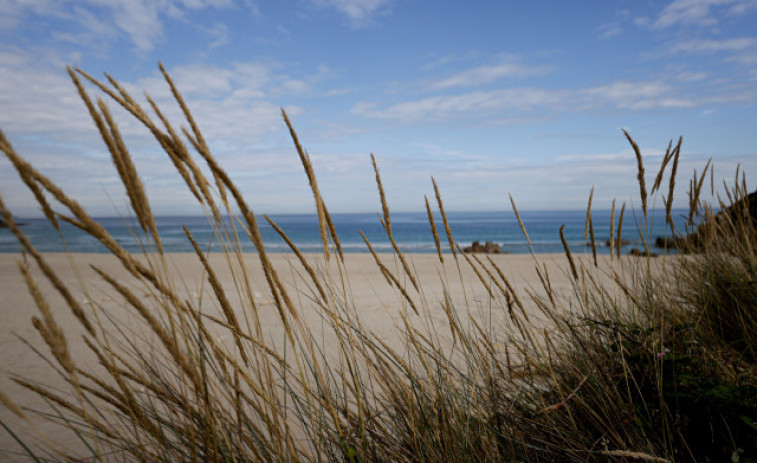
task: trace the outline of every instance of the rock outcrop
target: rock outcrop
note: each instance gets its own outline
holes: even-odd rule
[[[632,256],[641,257],[646,257],[647,255],[645,252],[640,250],[636,248],[632,248],[629,252],[628,255]],[[650,251],[649,256],[650,257],[658,257],[659,254],[651,252]]]
[[[630,244],[630,241],[623,239],[621,239],[620,245],[623,246]],[[611,243],[609,239],[607,240],[606,240],[604,244],[609,247]],[[619,244],[616,242],[613,244],[616,246]],[[590,243],[587,244],[590,245]]]
[[[718,237],[717,233],[722,233],[724,227],[729,227],[729,222],[734,219],[738,221],[742,219],[736,218],[736,214],[747,214],[751,220],[752,227],[757,228],[757,190],[747,196],[741,201],[728,207],[722,211],[716,214],[709,220],[699,225],[694,232],[686,236],[676,236],[667,238],[663,237],[658,237],[655,242],[655,247],[660,248],[677,249],[683,252],[690,252],[699,250],[709,241]]]
[[[479,241],[474,241],[471,246],[462,249],[466,253],[477,253],[496,254],[503,253],[500,246],[490,241],[485,242],[482,246]]]
[[[0,218],[0,229],[7,228],[8,228],[8,224],[3,220],[5,219]],[[18,220],[14,218],[14,224],[17,226],[22,226],[26,225],[25,223],[17,221]]]

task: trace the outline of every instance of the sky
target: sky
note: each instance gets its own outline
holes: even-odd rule
[[[509,210],[509,193],[521,210],[582,210],[594,186],[594,208],[609,208],[613,199],[639,206],[636,159],[621,129],[631,133],[644,154],[648,184],[652,182],[669,141],[684,137],[674,205],[685,206],[687,181],[712,157],[715,185],[732,181],[738,165],[753,189],[757,166],[757,0],[598,0],[590,1],[536,0],[531,2],[420,0],[0,0],[0,127],[17,151],[96,216],[125,214],[127,202],[108,153],[65,70],[68,64],[101,79],[108,72],[146,106],[145,92],[154,97],[176,126],[186,125],[156,65],[162,62],[183,94],[216,158],[243,192],[253,210],[262,213],[313,213],[312,193],[280,112],[285,108],[311,157],[324,199],[332,212],[373,212],[381,209],[369,154],[375,155],[392,211],[423,211],[425,194],[433,198],[432,176],[437,180],[448,211]],[[178,173],[150,135],[113,102],[108,102],[123,133],[157,215],[199,214]],[[38,217],[41,212],[6,159],[0,159],[0,194],[15,216]]]

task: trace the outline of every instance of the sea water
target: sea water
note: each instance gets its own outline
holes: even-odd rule
[[[573,253],[592,252],[585,239],[586,211],[524,211],[520,214],[531,244],[526,239],[514,213],[510,211],[487,212],[451,212],[446,215],[455,242],[462,247],[468,246],[474,241],[485,242],[490,241],[500,246],[503,252],[516,253],[563,253],[563,248],[558,229],[563,223],[566,240]],[[62,223],[60,232],[54,229],[45,218],[18,219],[24,224],[21,228],[38,250],[44,252],[74,252],[95,253],[108,252],[102,244],[70,224]],[[349,253],[369,252],[360,234],[361,230],[377,252],[392,252],[392,246],[376,213],[344,213],[331,215],[343,251]],[[203,250],[221,251],[222,247],[207,217],[157,217],[156,222],[164,250],[168,252],[194,252],[182,228],[187,227]],[[392,213],[390,217],[393,236],[402,251],[412,253],[434,253],[436,249],[427,214],[422,213]],[[321,252],[322,248],[317,216],[313,214],[274,215],[270,216],[297,246],[301,252]],[[623,253],[639,247],[640,231],[650,243],[666,233],[664,211],[649,215],[645,223],[640,211],[625,211],[621,237],[631,243],[622,248]],[[107,217],[96,219],[120,245],[130,252],[139,252],[149,248],[145,235],[133,218]],[[604,242],[610,237],[611,211],[592,211],[592,221],[598,252],[605,254],[611,252]],[[261,215],[257,220],[267,252],[291,252],[289,247]],[[20,244],[8,229],[0,229],[0,253],[20,252]],[[235,224],[243,252],[255,252],[255,248],[238,219],[228,218],[230,224]],[[434,216],[443,251],[450,252],[441,216]],[[684,211],[674,211],[673,215],[680,230],[685,221]],[[616,211],[616,234],[619,211]]]

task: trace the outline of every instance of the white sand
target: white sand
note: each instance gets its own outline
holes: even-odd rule
[[[43,383],[60,384],[61,379],[24,341],[50,354],[31,323],[31,317],[39,314],[17,268],[21,255],[0,254],[0,389],[23,407],[38,408],[42,406],[39,398],[10,381],[10,375],[20,375]],[[424,300],[432,320],[446,326],[446,318],[440,306],[443,296],[443,280],[457,308],[469,306],[482,317],[491,316],[485,289],[464,259],[460,259],[460,274],[451,255],[445,255],[445,265],[441,266],[436,254],[416,254],[406,256],[419,279],[422,295],[414,291],[406,277],[401,279],[420,306]],[[382,276],[370,254],[347,254],[345,260],[351,297],[364,324],[396,346],[401,340],[397,339],[394,324],[399,314],[408,309],[398,292]],[[86,302],[85,289],[99,306],[96,310],[109,313],[126,326],[131,325],[133,315],[126,316],[121,300],[89,266],[94,265],[128,281],[127,272],[114,257],[104,254],[46,254],[45,258],[69,287],[78,301]],[[204,290],[203,301],[210,301],[210,290],[197,257],[192,254],[171,254],[167,258],[175,284],[184,298],[197,301]],[[303,284],[297,273],[303,273],[295,256],[290,254],[271,254],[270,259],[287,285],[306,322],[316,330],[321,323],[320,316],[308,301],[312,289]],[[43,278],[37,278],[55,316],[67,337],[76,362],[87,364],[95,362],[78,335],[82,330],[63,301]],[[277,311],[273,305],[255,253],[244,256],[250,268],[256,300],[259,305],[264,330],[274,341],[283,337]],[[527,288],[542,288],[535,270],[535,261],[531,255],[492,255],[493,259],[525,300]],[[539,255],[538,259],[548,270],[553,288],[557,293],[570,294],[571,286],[566,272],[567,261],[564,255]],[[4,430],[0,429],[0,461],[27,461],[14,454],[21,449]],[[226,289],[235,295],[234,280],[223,255],[211,255],[211,261]],[[385,265],[397,275],[403,275],[400,262],[390,254],[382,254]],[[19,421],[4,407],[0,407],[0,419],[17,427]],[[323,272],[327,269],[322,256],[308,256]],[[150,297],[144,289],[134,285],[133,290],[147,301]],[[339,275],[332,262],[330,274],[338,286]],[[202,309],[214,313],[213,304],[207,303]],[[600,259],[605,266],[610,264],[606,256]],[[590,256],[579,256],[589,265]],[[34,275],[41,275],[34,263]],[[51,427],[43,426],[43,432],[50,432]]]

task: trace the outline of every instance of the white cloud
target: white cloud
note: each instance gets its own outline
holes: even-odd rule
[[[471,92],[458,95],[446,96],[436,96],[414,101],[400,103],[381,109],[371,103],[357,103],[352,110],[353,114],[377,118],[407,120],[421,120],[427,118],[441,118],[465,114],[474,113],[481,115],[512,110],[528,110],[538,107],[553,107],[563,102],[567,96],[567,92],[526,88]]]
[[[170,71],[171,76],[183,94],[196,98],[211,98],[232,92],[232,81],[235,77],[233,69],[204,64],[196,63],[173,67]],[[266,67],[250,63],[246,64],[238,66],[238,71],[250,78],[244,88],[235,90],[247,92],[243,97],[262,97],[261,87],[269,80],[269,71]],[[153,95],[167,94],[168,90],[162,75],[156,74],[133,83],[130,90],[137,94],[143,90]]]
[[[657,59],[670,56],[681,55],[724,55],[724,60],[739,63],[746,66],[752,66],[756,64],[754,58],[757,54],[757,37],[738,37],[734,38],[717,40],[709,39],[695,39],[677,43],[659,51],[649,52],[642,54],[643,57],[649,59]]]
[[[514,165],[508,162],[490,160],[488,164],[477,164],[471,167],[456,165],[454,171],[434,173],[442,191],[447,210],[470,210],[474,207],[484,210],[495,210],[509,207],[505,192],[511,191],[519,209],[524,210],[544,208],[559,209],[585,209],[591,186],[595,187],[593,202],[595,210],[609,209],[613,199],[617,199],[618,209],[623,202],[639,204],[639,187],[636,180],[637,166],[635,156],[625,149],[623,153],[612,154],[566,155],[562,159],[524,165]],[[696,168],[699,173],[709,157],[686,151],[685,144],[678,167],[677,187],[674,195],[675,207],[687,207],[686,181]],[[757,168],[757,155],[749,154],[735,158],[721,157],[716,160],[715,185],[722,185],[724,180],[730,184],[737,165],[741,165],[741,171],[752,172]],[[662,151],[658,148],[649,148],[642,145],[641,150],[644,157],[648,188],[656,175]],[[664,207],[660,198],[650,198],[650,203],[658,212]],[[667,194],[668,175],[663,176],[663,194]],[[703,194],[703,199],[709,200],[709,187]],[[542,200],[546,197],[551,199],[546,205]],[[620,134],[617,139],[624,141]],[[670,163],[666,168],[669,174]]]
[[[208,8],[224,8],[232,5],[231,0],[88,0],[92,3],[110,8],[116,25],[127,34],[140,51],[149,51],[162,36],[163,32],[163,21],[162,16],[167,16],[173,19],[183,19],[187,10],[198,10]]]
[[[216,139],[223,144],[254,144],[283,129],[279,103],[280,97],[309,91],[309,83],[277,72],[277,66],[253,62],[240,62],[227,67],[204,64],[194,64],[168,68],[169,73],[187,102],[206,138]],[[182,122],[183,118],[162,76],[157,72],[152,76],[124,85],[135,97],[145,91],[153,97],[172,120]],[[291,116],[301,112],[300,107],[288,106],[287,111]]]
[[[746,66],[757,66],[757,52],[752,52],[750,53],[741,53],[730,58],[729,59],[730,61],[734,61]],[[757,68],[750,71],[752,74],[757,73]]]
[[[122,192],[111,167],[108,154],[86,110],[62,65],[49,66],[50,60],[33,50],[0,47],[0,120],[0,127],[22,155],[87,205],[102,214],[113,214],[113,209],[103,191],[113,196],[116,204],[121,205]],[[275,183],[291,177],[300,169],[284,129],[277,96],[307,90],[309,83],[277,72],[277,66],[257,63],[238,63],[228,67],[197,64],[168,68],[214,153],[224,165],[234,166],[233,178],[255,173],[271,177],[243,185],[246,192],[264,185],[275,190]],[[147,130],[110,100],[105,98],[138,165],[146,166],[143,174],[148,192],[155,198],[169,198],[167,202],[174,201],[174,208],[163,209],[162,213],[192,212],[175,209],[177,203],[181,204],[182,190],[170,165],[159,167],[162,157],[156,144]],[[152,95],[175,128],[187,125],[177,104],[172,100],[167,85],[157,71],[151,76],[121,84],[152,114],[142,95],[143,88]],[[7,162],[0,158],[0,186],[6,202],[21,215],[35,214],[35,207]],[[291,118],[302,113],[302,108],[289,104],[286,109]],[[256,190],[256,196],[273,200],[265,192]],[[86,84],[93,97],[100,92]],[[87,182],[81,181],[83,171],[87,173]]]
[[[627,9],[621,9],[614,12],[615,20],[607,22],[598,26],[596,29],[597,37],[600,41],[606,39],[620,35],[623,31],[623,25],[631,19],[631,11]]]
[[[658,81],[642,82],[635,82],[617,81],[610,84],[587,89],[582,91],[590,106],[592,101],[598,100],[620,109],[639,110],[661,108],[688,108],[698,105],[695,101],[688,99],[675,97],[675,88]]]
[[[454,87],[476,86],[493,82],[504,78],[513,77],[518,78],[546,74],[552,69],[548,66],[531,66],[519,63],[513,58],[508,58],[499,64],[482,66],[466,70],[439,81],[432,84],[430,88],[437,89],[444,89]]]
[[[204,29],[204,32],[208,35],[211,40],[209,44],[208,43],[209,48],[215,48],[229,43],[229,30],[225,23],[218,22],[209,27]]]
[[[727,7],[724,14],[731,15],[742,15],[752,10],[757,9],[757,3],[753,0],[676,0],[664,8],[655,21],[651,23],[651,27],[657,29],[661,29],[677,25],[686,25],[713,26],[718,24],[718,14],[715,10],[721,7]]]
[[[703,80],[708,77],[708,74],[704,72],[681,71],[674,74],[675,79],[681,82],[697,82]]]
[[[561,155],[554,158],[559,162],[577,162],[577,161],[593,163],[602,162],[612,162],[619,161],[636,163],[636,157],[634,152],[629,148],[620,152],[612,153],[588,154],[583,154]],[[664,151],[654,148],[643,148],[641,151],[646,162],[650,158],[662,157],[665,153]]]
[[[431,62],[425,64],[420,67],[421,70],[431,70],[439,67],[444,66],[456,60],[458,55],[452,54],[445,55],[432,60]]]
[[[52,15],[57,14],[60,6],[59,2],[52,0],[0,0],[0,28],[9,29],[16,27],[24,18],[27,12],[32,12],[36,14],[43,14]]]
[[[172,78],[185,96],[198,100],[232,100],[247,103],[251,100],[276,98],[281,95],[290,95],[310,91],[310,82],[318,78],[319,74],[315,72],[308,76],[308,80],[298,79],[279,72],[279,65],[256,62],[236,62],[226,66],[201,63],[196,63],[177,66],[169,69]],[[162,75],[157,72],[126,86],[131,91],[139,95],[143,90],[154,96],[159,95],[170,96]]]
[[[389,6],[392,0],[309,0],[318,7],[333,9],[346,16],[353,27],[361,27],[371,22],[374,17],[380,14],[386,14],[389,10]]]
[[[599,26],[596,31],[599,39],[605,39],[613,37],[618,35],[623,31],[622,27],[618,23],[614,22],[615,23],[610,23]]]
[[[3,109],[0,113],[0,127],[9,133],[18,132],[39,134],[50,131],[57,132],[78,131],[89,126],[89,117],[78,98],[61,62],[53,67],[39,62],[45,62],[35,52],[9,48],[0,51],[0,105]]]
[[[757,1],[753,0],[742,0],[734,3],[728,10],[728,14],[737,16],[741,15],[746,14],[752,10],[757,10]]]
[[[523,155],[514,160],[506,157],[489,158],[462,152],[459,157],[463,162],[450,163],[445,159],[422,158],[422,163],[415,163],[413,157],[395,158],[378,157],[383,182],[402,186],[402,195],[394,199],[389,196],[390,207],[402,200],[401,208],[409,210],[422,210],[422,196],[430,191],[429,175],[433,174],[439,185],[447,210],[496,210],[509,209],[508,192],[512,192],[518,208],[522,210],[544,209],[585,209],[591,186],[595,187],[594,210],[609,209],[614,197],[618,200],[618,209],[623,202],[639,204],[639,188],[636,179],[638,162],[621,134],[617,134],[617,144],[623,150],[613,153],[563,155],[560,159],[542,161],[524,160]],[[701,171],[708,157],[684,151],[678,169],[678,187],[675,194],[676,207],[686,206],[685,181],[695,168]],[[742,169],[750,173],[757,165],[757,155],[747,155],[735,159],[721,158],[717,160],[716,184],[722,184],[719,173],[728,174],[733,172],[738,161]],[[663,150],[642,145],[641,149],[645,161],[648,186],[654,180]],[[364,190],[365,186],[355,182],[353,192]],[[658,197],[654,207],[664,207]],[[395,190],[386,188],[389,195]],[[544,203],[544,197],[551,199]]]
[[[721,5],[732,2],[729,0],[676,0],[664,9],[653,24],[653,28],[665,28],[679,23],[689,25],[693,24],[702,25],[712,25],[718,22],[711,13],[711,7],[717,5]]]
[[[117,31],[105,21],[89,10],[78,7],[74,7],[71,18],[72,21],[77,22],[82,28],[77,32],[65,32],[58,30],[52,30],[51,35],[55,40],[69,42],[81,46],[85,46],[93,48],[102,54],[106,51],[107,45],[109,43],[117,37]]]
[[[440,95],[413,101],[402,102],[384,107],[376,103],[368,102],[357,103],[352,109],[352,113],[366,117],[420,122],[426,120],[456,117],[479,118],[504,113],[510,116],[506,119],[510,124],[529,119],[529,115],[539,114],[546,115],[553,114],[557,112],[595,110],[605,107],[634,111],[656,109],[665,109],[688,108],[696,106],[701,102],[677,96],[677,88],[660,81],[646,81],[638,82],[616,81],[609,84],[578,90],[551,90],[535,88],[512,88],[487,91],[468,92],[456,95]]]
[[[0,27],[11,29],[17,26],[30,15],[55,19],[77,24],[81,29],[76,33],[53,31],[53,37],[59,39],[101,48],[115,37],[114,30],[125,34],[138,51],[145,52],[152,50],[158,41],[162,38],[165,18],[183,21],[188,11],[210,8],[225,8],[233,5],[233,0],[65,0],[61,1],[39,0],[1,0],[0,5]],[[249,4],[248,8],[254,11],[254,4]]]
[[[757,48],[757,38],[753,37],[742,37],[733,39],[717,40],[692,40],[676,44],[670,48],[670,53],[713,53],[727,51],[733,52],[746,50],[752,48]]]
[[[140,51],[148,51],[152,49],[157,41],[162,35],[162,24],[159,18],[159,10],[160,4],[152,2],[149,0],[128,0],[115,2],[111,5],[114,21],[118,28],[127,33],[134,44]],[[167,9],[169,12],[173,5],[169,4]]]
[[[344,95],[350,94],[355,92],[355,90],[351,88],[332,88],[334,89],[330,89],[324,93],[324,96],[330,97],[334,97]]]

